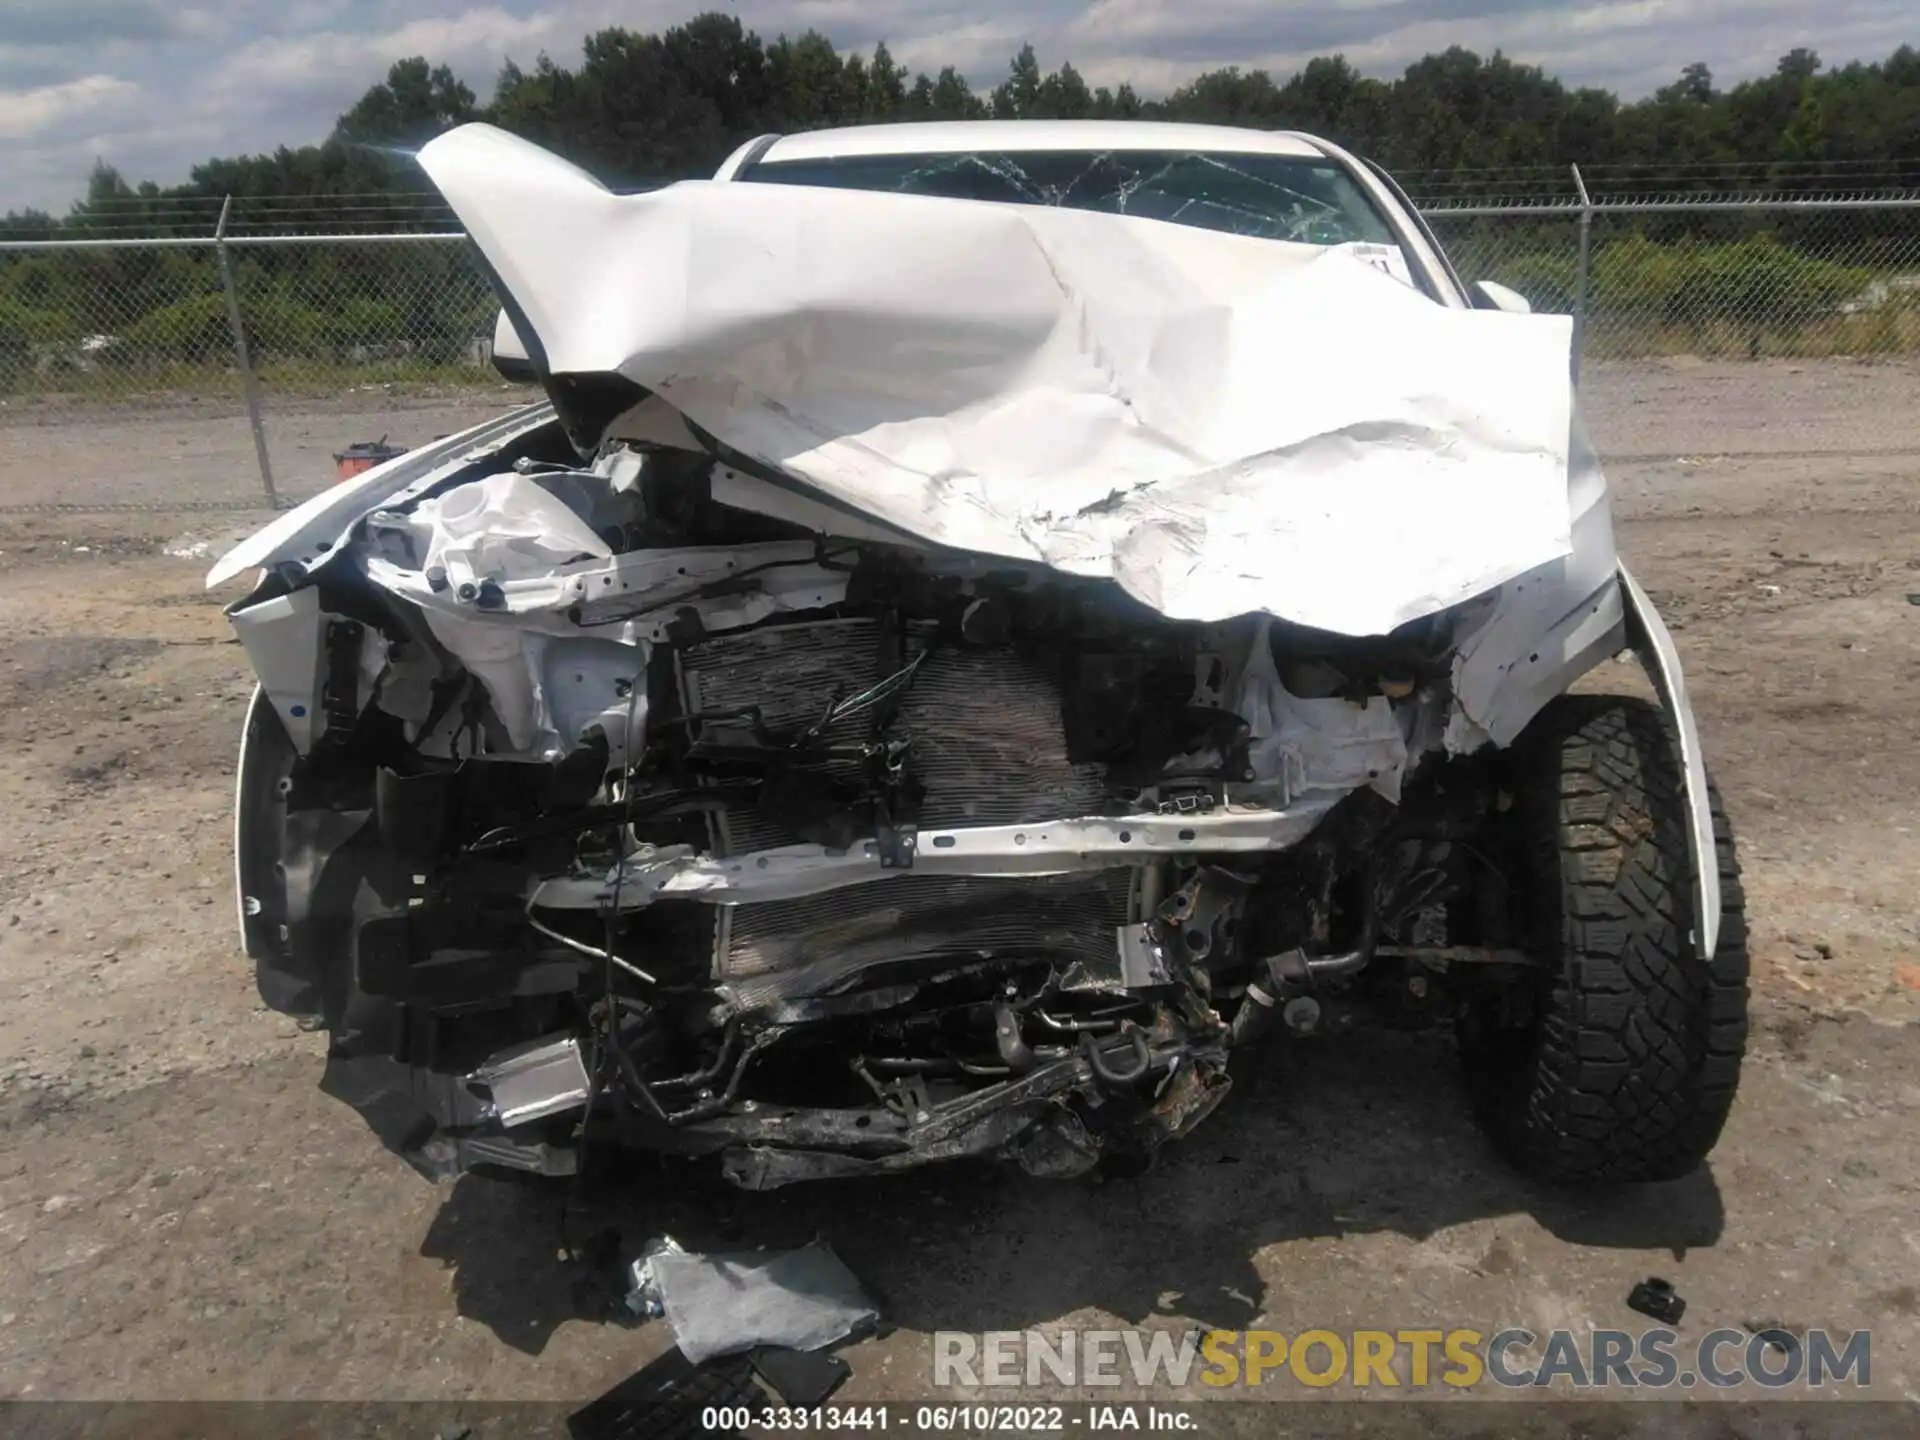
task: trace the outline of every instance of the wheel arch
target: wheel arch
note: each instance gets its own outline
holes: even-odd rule
[[[1628,644],[1654,687],[1678,744],[1686,806],[1688,852],[1692,870],[1693,944],[1697,960],[1711,961],[1717,948],[1723,899],[1715,848],[1713,815],[1705,763],[1696,720],[1688,696],[1680,657],[1671,633],[1647,593],[1623,563],[1618,568]]]

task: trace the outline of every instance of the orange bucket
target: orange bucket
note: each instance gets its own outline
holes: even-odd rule
[[[343,481],[407,452],[404,447],[388,446],[383,437],[379,442],[357,442],[334,454],[338,478]]]

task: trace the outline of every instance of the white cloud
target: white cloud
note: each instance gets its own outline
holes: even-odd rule
[[[306,34],[270,36],[252,41],[218,62],[198,90],[193,109],[201,113],[261,116],[289,130],[298,116],[312,116],[307,131],[288,137],[286,143],[300,143],[320,138],[335,116],[382,78],[394,60],[415,54],[452,67],[483,93],[505,57],[536,51],[553,40],[553,16],[516,17],[496,7],[448,16],[420,18],[379,34],[329,30]],[[260,147],[243,143],[239,149]]]
[[[104,118],[119,110],[140,93],[138,85],[108,74],[89,74],[67,82],[14,91],[0,91],[0,140],[24,140],[70,125],[72,121],[91,116]]]
[[[1674,78],[1684,63],[1703,59],[1723,85],[1766,72],[1790,48],[1810,45],[1829,63],[1882,58],[1912,36],[1911,0],[1860,0],[1817,8],[1798,0],[661,0],[0,0],[0,210],[31,204],[59,208],[81,189],[93,157],[104,154],[130,178],[177,182],[200,159],[312,142],[395,60],[415,53],[452,66],[484,98],[504,57],[529,64],[541,50],[572,64],[586,33],[610,24],[650,32],[685,20],[701,8],[730,8],[766,39],[818,27],[844,48],[868,51],[882,39],[909,69],[933,71],[951,63],[977,85],[997,84],[1021,41],[1031,41],[1046,69],[1070,60],[1094,85],[1130,81],[1145,94],[1160,93],[1224,64],[1267,69],[1282,79],[1313,55],[1342,51],[1366,73],[1389,78],[1417,57],[1455,43],[1539,65],[1572,84],[1597,84],[1635,98]]]
[[[550,42],[555,21],[552,15],[516,17],[497,7],[449,16],[420,18],[380,34],[329,31],[293,36],[272,36],[248,43],[221,62],[210,79],[212,86],[236,92],[291,88],[336,90],[344,84],[353,96],[381,79],[394,60],[416,54],[460,68],[535,49]]]
[[[916,37],[903,36],[887,42],[896,62],[910,70],[936,74],[948,65],[978,81],[984,77],[996,84],[1004,75],[1009,59],[1020,47],[1024,34],[1017,20],[981,21]]]

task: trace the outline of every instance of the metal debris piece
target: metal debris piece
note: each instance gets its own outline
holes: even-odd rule
[[[639,1318],[653,1318],[665,1314],[653,1262],[662,1255],[685,1255],[684,1249],[671,1236],[659,1236],[647,1242],[638,1258],[628,1265],[629,1288],[623,1299],[629,1313]]]
[[[588,1094],[589,1082],[577,1040],[570,1035],[550,1037],[496,1053],[472,1073],[471,1080],[488,1088],[500,1124],[511,1127],[583,1106]]]
[[[1629,1308],[1667,1324],[1678,1324],[1685,1312],[1686,1302],[1678,1294],[1670,1282],[1658,1277],[1651,1277],[1634,1287],[1627,1300]]]
[[[570,1147],[545,1143],[521,1144],[508,1137],[479,1134],[451,1138],[440,1136],[421,1148],[421,1153],[435,1164],[448,1166],[446,1174],[458,1173],[481,1165],[552,1177],[567,1177],[577,1173],[578,1151]]]
[[[744,1355],[697,1366],[676,1350],[669,1350],[616,1386],[567,1418],[567,1431],[572,1440],[703,1440],[744,1435],[744,1431],[730,1422],[702,1429],[701,1419],[753,1414],[766,1404],[766,1392],[755,1382],[753,1366]]]
[[[822,1352],[806,1352],[780,1347],[755,1348],[751,1355],[753,1366],[762,1381],[774,1390],[786,1405],[800,1409],[810,1409],[824,1403],[850,1375],[850,1365],[838,1355]]]
[[[1116,931],[1122,986],[1128,990],[1148,988],[1169,983],[1172,978],[1165,954],[1150,925],[1141,923],[1120,927]]]
[[[1801,1348],[1800,1337],[1779,1322],[1750,1320],[1744,1323],[1747,1330],[1771,1348],[1786,1356],[1796,1356]]]
[[[661,1253],[652,1262],[664,1311],[682,1353],[694,1363],[768,1344],[805,1351],[825,1347],[876,1321],[879,1313],[855,1277],[824,1242],[815,1242],[794,1251],[707,1256]]]

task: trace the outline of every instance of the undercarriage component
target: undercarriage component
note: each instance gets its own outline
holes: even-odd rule
[[[889,1173],[964,1158],[1010,1158],[1035,1174],[1067,1179],[1092,1167],[1102,1152],[1082,1113],[1066,1106],[1073,1097],[1102,1097],[1170,1074],[1184,1060],[1197,1065],[1184,1045],[1151,1046],[1138,1032],[1102,1043],[1087,1035],[1078,1053],[1048,1062],[1019,1077],[890,1119],[884,1129],[868,1111],[838,1122],[839,1145],[827,1145],[835,1130],[824,1126],[814,1129],[811,1143],[779,1144],[749,1138],[750,1133],[788,1138],[794,1131],[771,1115],[755,1126],[728,1125],[740,1142],[721,1151],[724,1174],[742,1188],[765,1191],[803,1180]],[[1157,1144],[1174,1136],[1178,1122],[1119,1137],[1128,1147]]]
[[[1111,967],[1116,957],[1115,932],[1126,923],[1133,871],[1116,870],[1090,876],[1058,876],[1020,880],[910,875],[804,899],[734,905],[718,910],[715,976],[744,1010],[840,989],[866,969],[919,963],[940,966],[1007,955],[1042,955],[1063,966]]]

